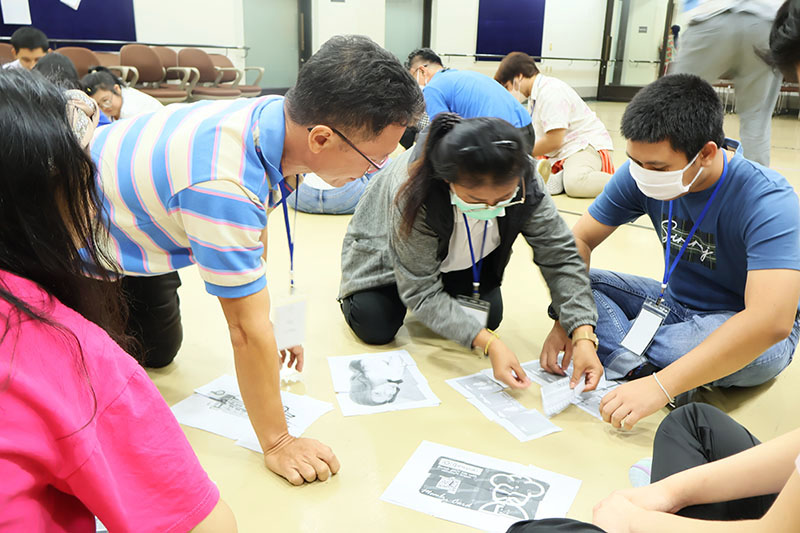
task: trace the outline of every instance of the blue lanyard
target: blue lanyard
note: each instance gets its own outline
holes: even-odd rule
[[[287,191],[289,187],[284,180],[280,182],[279,188],[281,192],[282,198],[280,202],[283,207],[284,218],[287,236],[290,262],[290,290],[293,291],[295,287],[294,278],[294,246],[295,242],[292,237],[291,232],[291,227],[289,221],[287,195]],[[294,191],[295,195],[294,216],[294,224],[296,229],[296,220],[299,194],[297,192],[298,187],[296,187]],[[299,183],[299,177],[297,177],[296,183]]]
[[[466,215],[462,214],[465,223],[472,263],[473,281],[473,296],[478,299],[480,291],[480,281],[483,257],[485,247],[486,237],[488,226],[488,220],[485,221],[481,248],[480,255],[480,259],[476,262],[468,220]]]
[[[670,266],[671,239],[673,215],[673,201],[669,201],[669,217],[667,229],[667,239],[665,247],[665,271],[661,287],[661,293],[659,297],[659,302],[662,301],[670,278],[677,266],[680,259],[686,250],[690,242],[706,215],[717,193],[726,177],[728,168],[727,161],[727,156],[723,150],[723,170],[721,176],[699,216],[685,240],[679,252]]]

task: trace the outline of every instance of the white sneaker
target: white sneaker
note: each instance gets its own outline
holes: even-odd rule
[[[552,197],[553,196],[564,193],[565,192],[563,184],[563,176],[564,172],[560,170],[560,172],[550,175],[549,179],[546,182],[546,188]]]

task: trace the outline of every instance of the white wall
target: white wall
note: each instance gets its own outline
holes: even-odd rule
[[[332,36],[343,34],[354,34],[367,35],[381,46],[385,45],[385,1],[379,0],[347,0],[343,1],[319,0],[314,0],[312,4],[312,47],[315,51]]]
[[[244,30],[242,0],[134,0],[134,10],[137,38],[140,42],[171,44],[205,44],[236,47],[244,47]],[[228,50],[227,54],[236,66],[244,66],[244,50]],[[223,49],[206,49],[213,53],[227,53]]]
[[[645,60],[654,61],[659,59],[660,48],[663,44],[664,21],[667,8],[667,0],[636,0],[631,6],[628,23],[628,28],[625,46],[625,60]],[[622,74],[622,85],[645,85],[654,80],[657,74],[658,65],[627,63]],[[639,33],[640,28],[646,29],[646,33]]]

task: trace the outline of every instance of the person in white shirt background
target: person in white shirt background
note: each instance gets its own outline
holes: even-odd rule
[[[565,193],[572,197],[593,198],[599,194],[615,170],[610,153],[613,149],[613,143],[604,125],[573,88],[558,79],[541,74],[532,57],[522,52],[513,52],[503,57],[494,78],[520,99],[528,98],[528,107],[532,117],[536,140],[532,156],[547,158],[539,163],[538,169],[544,180],[551,195]]]
[[[781,74],[773,71],[758,55],[757,51],[767,49],[770,26],[783,0],[684,0],[683,11],[689,22],[682,34],[677,59],[670,69],[670,74],[691,73],[701,77],[710,83],[715,83],[720,77],[732,78],[736,97],[736,111],[740,119],[740,138],[745,156],[743,157],[769,167],[770,159],[771,118],[780,91]]]
[[[40,30],[31,26],[26,26],[16,30],[12,35],[10,40],[14,61],[2,65],[2,69],[24,69],[31,70],[35,66],[39,59],[45,56],[50,50],[49,42],[47,36]]]
[[[96,101],[101,109],[112,121],[122,119],[129,118],[148,113],[157,111],[164,107],[158,100],[143,92],[133,88],[125,86],[123,81],[106,68],[101,66],[91,67],[88,74],[81,79],[81,85],[84,91]]]

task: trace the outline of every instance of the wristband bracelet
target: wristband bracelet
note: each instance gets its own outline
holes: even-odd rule
[[[484,348],[484,355],[488,357],[489,348],[491,344],[496,338],[499,339],[499,334],[492,330],[487,328],[487,331],[492,335],[486,344]]]
[[[673,408],[675,408],[675,398],[670,396],[666,389],[662,384],[658,378],[655,372],[652,375],[658,385],[664,393],[666,396],[668,400],[668,404]]]

